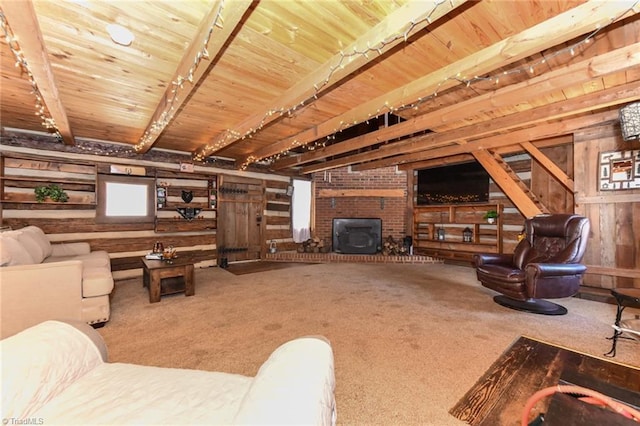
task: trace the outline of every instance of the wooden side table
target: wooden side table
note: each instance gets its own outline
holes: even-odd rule
[[[151,260],[143,257],[143,286],[149,288],[149,303],[158,303],[163,295],[185,292],[185,296],[192,296],[195,294],[194,265],[192,260],[188,257],[180,257],[169,260]]]
[[[617,341],[624,332],[620,329],[620,324],[623,311],[628,306],[636,306],[640,307],[640,289],[636,288],[617,288],[610,290],[617,303],[617,309],[613,336],[607,339],[612,340],[612,347],[610,351],[605,354],[605,356],[615,357]]]

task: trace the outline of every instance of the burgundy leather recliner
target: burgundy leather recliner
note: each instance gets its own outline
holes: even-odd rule
[[[564,298],[575,295],[579,290],[586,268],[581,262],[585,252],[590,226],[588,218],[573,214],[550,214],[531,217],[525,221],[526,236],[516,247],[513,254],[474,254],[474,262],[478,279],[482,285],[502,294],[494,297],[494,301],[509,308],[546,315],[562,315],[567,313],[566,307],[542,299]]]

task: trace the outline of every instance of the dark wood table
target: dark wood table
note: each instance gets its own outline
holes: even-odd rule
[[[489,369],[449,412],[455,417],[472,425],[494,426],[499,425],[519,425],[522,412],[528,399],[537,391],[552,386],[568,384],[591,389],[637,408],[640,404],[640,369],[601,358],[594,357],[564,348],[525,337],[521,337],[497,359]],[[622,416],[562,394],[555,394],[539,401],[531,413],[530,420],[539,414],[545,413],[545,425],[627,425],[626,419]]]
[[[186,297],[195,295],[194,262],[189,256],[183,256],[168,260],[153,260],[142,258],[143,266],[143,286],[149,288],[149,299],[150,303],[155,303],[161,301],[161,296],[175,293],[184,292]]]

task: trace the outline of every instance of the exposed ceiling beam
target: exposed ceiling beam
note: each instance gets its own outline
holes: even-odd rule
[[[396,46],[406,41],[404,37],[397,37],[408,31],[412,32],[408,36],[418,32],[467,1],[468,0],[453,0],[442,3],[413,0],[400,8],[363,35],[340,53],[334,56],[287,91],[279,98],[273,101],[272,105],[284,105],[292,108],[305,106],[309,103],[323,91],[365,66]],[[271,110],[263,110],[247,118],[234,129],[217,136],[213,140],[197,149],[193,154],[196,159],[201,159],[218,151],[248,134],[283,116],[284,112],[276,113]],[[377,55],[354,54],[346,56],[352,52],[362,52],[374,46],[380,46]],[[318,82],[323,82],[322,87],[318,87]]]
[[[579,129],[600,124],[618,119],[618,111],[612,110],[554,122],[546,124],[513,131],[506,134],[491,136],[473,140],[461,145],[452,145],[394,157],[353,166],[353,171],[365,170],[415,162],[465,153],[471,153],[479,149],[492,149],[511,145],[525,141],[531,141],[563,134],[571,133]]]
[[[202,20],[197,32],[185,54],[178,65],[176,71],[141,137],[136,149],[137,153],[146,153],[153,145],[193,90],[197,87],[198,83],[207,72],[212,60],[217,56],[227,43],[234,31],[253,2],[252,0],[235,0],[230,4],[225,5],[223,0],[216,0],[212,6],[206,17]]]
[[[485,136],[567,117],[573,115],[577,115],[593,109],[599,109],[640,99],[640,87],[637,80],[633,82],[574,98],[506,116],[440,133],[434,133],[418,136],[381,147],[376,150],[308,166],[302,168],[302,173],[306,174],[338,167],[362,163],[364,168],[384,167],[395,165],[399,155],[405,155],[418,152],[424,152],[428,150]]]
[[[46,47],[42,35],[37,17],[31,0],[0,0],[0,6],[13,33],[18,39],[20,49],[31,73],[38,91],[42,97],[42,100],[55,124],[56,129],[62,138],[65,145],[75,145],[74,136],[64,107],[61,101]]]
[[[295,135],[258,150],[240,161],[245,164],[284,152],[293,147],[304,145],[341,130],[344,123],[359,123],[379,114],[380,105],[388,105],[391,111],[402,105],[408,105],[437,90],[442,91],[460,84],[460,79],[450,78],[457,75],[466,76],[483,75],[539,52],[608,25],[614,21],[615,16],[618,20],[636,13],[627,2],[614,2],[603,0],[591,0],[497,43],[397,89],[362,104],[358,107]]]
[[[447,164],[457,164],[474,160],[473,154],[460,154],[452,156],[426,160],[419,162],[409,163],[397,166],[398,170],[407,171],[417,170],[427,168],[436,167]],[[536,140],[534,146],[539,149],[569,144],[573,142],[573,135],[561,135],[549,138]],[[502,156],[515,154],[524,152],[521,144],[516,144],[499,147],[492,151]]]
[[[469,111],[474,111],[478,114],[488,113],[498,105],[510,105],[519,100],[533,99],[557,91],[559,87],[565,87],[585,83],[606,75],[640,66],[640,42],[630,46],[608,52],[590,59],[573,64],[465,101],[442,108],[409,120],[332,145],[293,157],[285,158],[276,162],[271,169],[277,170],[309,162],[359,149],[393,139],[402,137],[444,124],[462,120],[469,115]],[[422,136],[394,143],[379,150],[379,156],[369,153],[360,156],[361,160],[367,161],[405,152],[420,150],[428,143],[435,145],[451,142],[461,138],[477,136],[522,125],[535,119],[528,111],[526,114],[516,113],[499,119],[462,128],[457,134],[453,131]],[[608,102],[615,100],[619,92],[614,88],[607,91],[595,93],[563,103],[550,104],[548,109],[540,109],[537,120],[555,118],[578,113],[593,108],[594,103],[605,103],[605,98],[611,98],[611,92],[616,94]],[[319,171],[329,169],[325,163],[320,170],[315,170],[312,166],[304,171]],[[352,161],[341,166],[358,163],[355,156]],[[557,117],[549,117],[550,113]]]

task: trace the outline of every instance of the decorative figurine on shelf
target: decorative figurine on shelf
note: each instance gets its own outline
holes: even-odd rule
[[[463,237],[463,242],[469,243],[473,242],[473,231],[468,227],[466,227],[463,231],[462,233]]]
[[[176,249],[172,246],[171,245],[164,249],[163,254],[163,258],[164,260],[168,260],[173,259],[177,257]]]
[[[200,213],[202,209],[198,208],[176,208],[176,211],[185,219],[190,221],[197,217]]]
[[[182,190],[181,192],[181,196],[182,200],[186,203],[190,203],[193,199],[193,191],[188,191]]]
[[[166,199],[167,189],[164,187],[157,187],[156,194],[157,192],[157,208],[160,209],[164,208],[166,205]]]

